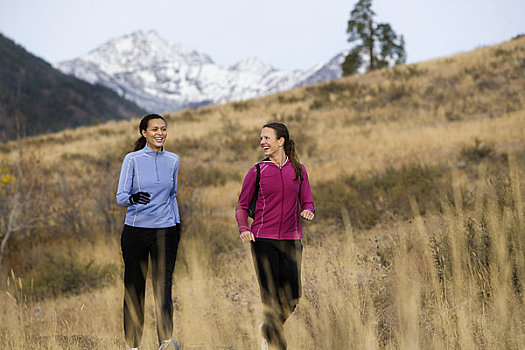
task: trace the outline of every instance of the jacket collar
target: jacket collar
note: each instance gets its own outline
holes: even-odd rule
[[[151,156],[159,156],[163,155],[166,151],[165,150],[165,146],[164,148],[163,146],[161,151],[155,151],[153,150],[146,144],[144,148],[143,149],[144,153]]]
[[[264,159],[260,162],[263,163],[274,164],[275,166],[279,166],[268,158],[270,157],[268,157]],[[288,162],[289,164],[289,160],[287,156],[285,160],[285,161],[280,168],[283,168]]]

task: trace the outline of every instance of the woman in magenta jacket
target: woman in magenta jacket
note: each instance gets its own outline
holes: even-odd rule
[[[240,234],[240,239],[244,242],[251,242],[252,254],[264,308],[264,321],[259,327],[262,349],[286,349],[286,340],[283,325],[294,310],[301,295],[301,282],[302,232],[300,216],[308,221],[314,219],[314,206],[309,182],[305,167],[298,161],[293,140],[290,139],[287,127],[280,123],[270,123],[263,126],[260,136],[260,144],[266,158],[260,163],[260,185],[255,210],[254,219],[250,227],[248,223],[248,209],[255,190],[257,175],[257,166],[252,167],[245,176],[236,210],[236,217]]]

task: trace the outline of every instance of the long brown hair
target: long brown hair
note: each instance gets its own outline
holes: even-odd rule
[[[147,131],[147,128],[150,120],[157,119],[162,119],[167,126],[166,120],[161,116],[157,114],[148,114],[142,118],[140,123],[139,126],[139,132],[141,136],[139,137],[135,143],[134,150],[132,151],[137,151],[144,148],[147,142],[145,137],[142,135],[142,131]]]
[[[283,147],[286,155],[290,161],[294,168],[295,172],[295,177],[294,181],[299,178],[303,180],[302,168],[295,150],[295,143],[290,137],[288,128],[284,124],[275,122],[264,124],[263,128],[267,127],[275,130],[276,138],[279,139],[282,137],[285,139]]]

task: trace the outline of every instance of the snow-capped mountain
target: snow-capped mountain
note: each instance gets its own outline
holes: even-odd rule
[[[55,67],[65,73],[95,84],[107,86],[149,111],[159,112],[175,110],[218,102],[242,100],[286,90],[303,85],[308,85],[342,76],[341,65],[344,56],[343,52],[325,63],[321,63],[307,70],[298,70],[291,72],[278,70],[257,58],[247,58],[227,67],[215,64],[210,57],[179,44],[172,43],[162,38],[154,31],[143,32],[140,31],[109,41],[82,57],[56,64]]]

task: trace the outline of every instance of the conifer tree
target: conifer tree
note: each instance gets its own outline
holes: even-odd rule
[[[348,23],[347,32],[349,35],[348,42],[355,44],[346,57],[342,65],[343,71],[343,75],[348,75],[356,73],[361,66],[365,63],[364,57],[368,57],[367,67],[367,71],[371,71],[377,69],[388,66],[390,62],[397,64],[406,62],[405,45],[403,35],[398,36],[389,23],[376,23],[374,19],[376,14],[372,9],[372,0],[359,0],[356,4],[351,12]]]

